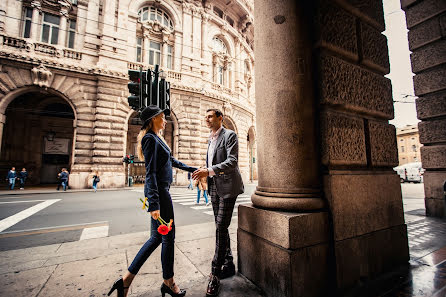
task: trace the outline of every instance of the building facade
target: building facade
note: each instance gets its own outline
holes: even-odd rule
[[[403,165],[408,163],[417,162],[421,162],[421,156],[420,149],[422,145],[420,144],[419,137],[418,129],[417,125],[408,125],[403,128],[397,128],[396,130],[398,150],[399,161],[399,165]]]
[[[225,115],[224,125],[239,135],[239,164],[245,181],[256,178],[256,173],[253,31],[253,0],[226,1],[130,0],[4,0],[0,4],[0,171],[6,171],[11,166],[27,168],[30,173],[30,184],[53,183],[60,169],[66,166],[70,172],[70,187],[82,189],[91,185],[93,174],[98,171],[101,176],[101,187],[121,187],[125,185],[127,169],[121,160],[125,154],[136,154],[136,139],[140,125],[137,113],[130,109],[127,100],[128,69],[152,68],[158,64],[171,85],[171,117],[164,135],[172,149],[174,156],[185,163],[197,166],[205,165],[208,131],[203,121],[207,108],[221,108]],[[130,172],[139,182],[144,171],[142,164],[131,165]],[[180,185],[186,182],[187,176],[184,172],[174,172],[175,182]]]

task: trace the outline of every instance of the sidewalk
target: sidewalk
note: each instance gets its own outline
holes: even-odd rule
[[[103,238],[43,246],[18,250],[5,251],[0,253],[0,296],[91,296],[105,296],[115,279],[124,273],[141,246],[147,239],[149,232],[141,232]],[[187,290],[187,296],[204,296],[215,244],[214,223],[208,223],[181,227],[177,227],[175,249],[175,281],[182,288]],[[161,249],[159,247],[144,265],[135,279],[132,285],[128,296],[160,296],[159,288],[162,282],[162,272],[160,260]],[[263,296],[257,288],[242,276],[238,275],[222,281],[222,288],[221,297],[252,297]],[[233,220],[230,229],[234,259],[237,259],[236,246],[236,236],[237,220]]]

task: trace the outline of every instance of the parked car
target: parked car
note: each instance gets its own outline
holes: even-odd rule
[[[400,179],[401,183],[406,182],[413,182],[422,183],[423,181],[423,174],[425,170],[422,166],[421,162],[412,162],[414,163],[409,163],[399,166],[395,167],[394,169],[400,177]]]

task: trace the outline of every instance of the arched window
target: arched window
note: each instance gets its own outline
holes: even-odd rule
[[[171,30],[173,30],[173,24],[168,14],[161,10],[161,9],[151,6],[145,6],[147,7],[142,7],[138,12],[139,18],[141,22],[157,20],[159,23],[167,27]]]
[[[225,44],[222,40],[217,37],[214,37],[213,40],[213,51],[217,53],[222,53],[227,54],[228,52]]]

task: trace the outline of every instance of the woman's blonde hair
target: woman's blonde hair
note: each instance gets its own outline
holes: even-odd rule
[[[144,161],[144,155],[143,153],[141,141],[145,134],[147,134],[150,129],[151,129],[153,125],[151,119],[150,121],[146,128],[140,131],[137,137],[137,151],[138,157],[140,161]]]
[[[137,151],[138,157],[140,161],[144,161],[144,156],[142,148],[142,139],[148,132],[148,131],[152,129],[153,125],[153,123],[151,119],[149,123],[147,126],[147,127],[140,131],[137,137]],[[167,146],[169,147],[161,133],[162,130],[160,130],[158,136],[166,145]]]

